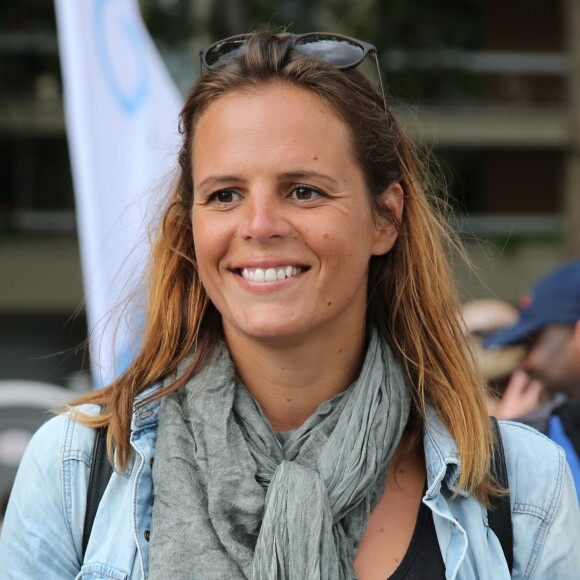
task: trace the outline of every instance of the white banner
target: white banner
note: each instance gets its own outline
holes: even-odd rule
[[[137,0],[55,0],[62,74],[64,84],[65,114],[76,201],[77,220],[89,329],[91,333],[92,368],[96,387],[107,384],[122,370],[123,359],[130,357],[132,321],[126,324],[119,310],[110,315],[116,305],[135,287],[136,280],[140,279],[148,249],[148,227],[155,218],[158,197],[168,191],[179,148],[178,115],[182,98],[167,71],[142,21]]]

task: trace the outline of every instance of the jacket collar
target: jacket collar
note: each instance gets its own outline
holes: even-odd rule
[[[131,431],[135,433],[144,429],[157,426],[160,412],[162,399],[157,399],[141,407],[140,403],[160,389],[163,385],[163,380],[158,380],[137,395],[134,401],[131,427]]]
[[[426,460],[428,495],[435,496],[438,492],[442,482],[454,494],[457,489],[457,482],[459,478],[461,465],[458,449],[455,441],[441,421],[434,408],[429,406],[427,412],[427,418],[424,431],[424,450]],[[460,490],[459,495],[467,497],[470,493]]]

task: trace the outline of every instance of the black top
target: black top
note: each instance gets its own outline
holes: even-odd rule
[[[403,559],[395,571],[387,580],[423,580],[427,578],[431,580],[445,580],[445,565],[440,550],[435,529],[431,510],[421,501],[416,524],[410,544]]]

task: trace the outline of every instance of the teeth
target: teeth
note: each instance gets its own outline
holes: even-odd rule
[[[285,267],[267,268],[268,269],[259,268],[253,269],[247,268],[243,268],[241,272],[242,277],[248,280],[255,282],[262,283],[280,281],[298,274],[302,272],[302,268],[289,265]]]

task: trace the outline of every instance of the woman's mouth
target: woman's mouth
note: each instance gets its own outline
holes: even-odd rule
[[[284,266],[280,266],[265,268],[243,268],[236,271],[240,276],[247,280],[258,283],[268,283],[285,280],[306,271],[308,268],[300,266],[296,267],[291,265]]]

